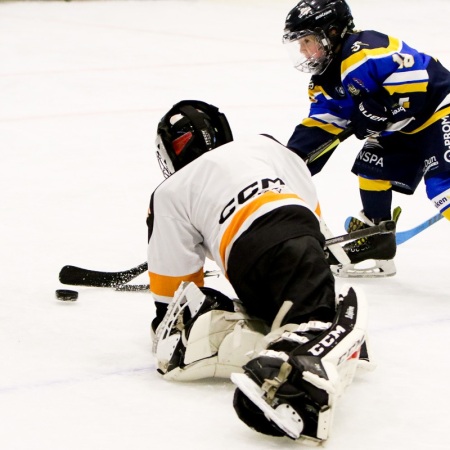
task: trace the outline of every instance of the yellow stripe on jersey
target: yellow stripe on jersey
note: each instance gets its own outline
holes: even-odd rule
[[[160,296],[172,297],[179,286],[181,282],[185,281],[189,282],[191,281],[195,283],[198,287],[204,287],[204,276],[203,267],[199,271],[191,274],[180,276],[171,276],[156,274],[158,273],[149,272],[150,284],[150,288],[153,293]]]
[[[390,95],[397,94],[395,93],[400,94],[416,92],[426,92],[427,90],[428,82],[422,82],[418,83],[413,83],[397,85],[386,85],[384,86],[385,90],[389,92]]]
[[[343,61],[341,67],[341,74],[342,80],[346,76],[348,71],[353,70],[354,68],[359,66],[369,59],[382,57],[397,52],[401,50],[401,41],[393,37],[389,36],[389,43],[386,48],[382,47],[372,49],[368,49],[363,46],[362,45],[361,50],[355,53]]]
[[[310,101],[314,103],[317,102],[317,98],[321,95],[323,95],[327,100],[331,100],[332,98],[331,96],[326,93],[322,86],[318,85],[314,85],[314,87],[313,88],[308,90],[308,93]]]
[[[307,127],[317,127],[331,134],[336,135],[343,131],[342,128],[340,128],[330,123],[324,123],[315,119],[311,117],[307,118],[306,118],[302,121],[302,125],[306,126]]]
[[[385,191],[391,188],[392,186],[390,182],[389,181],[381,180],[374,180],[368,179],[360,176],[358,177],[359,181],[359,187],[361,190],[372,191]]]
[[[408,134],[414,134],[419,132],[426,128],[437,121],[450,114],[450,106],[447,106],[447,107],[434,113],[426,122],[416,129],[410,132],[407,132],[400,130],[401,133]]]
[[[447,209],[441,213],[447,220],[450,220],[450,208]]]
[[[264,205],[270,202],[293,198],[302,200],[297,194],[281,194],[271,191],[267,191],[243,207],[235,214],[223,235],[220,244],[219,251],[223,267],[226,267],[225,260],[226,250],[236,235],[247,218]]]

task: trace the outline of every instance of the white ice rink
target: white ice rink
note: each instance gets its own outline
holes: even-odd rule
[[[125,270],[145,261],[147,236],[145,221],[149,195],[162,180],[154,154],[154,134],[158,120],[176,101],[194,97],[217,105],[227,114],[236,138],[255,133],[270,133],[285,144],[296,124],[308,112],[307,88],[309,76],[293,69],[281,41],[284,19],[296,0],[146,1],[0,2],[0,225],[1,247],[0,274],[0,450],[142,450],[146,449],[247,450],[297,449],[298,442],[259,435],[239,421],[232,407],[233,385],[224,381],[175,384],[163,381],[156,372],[150,344],[149,325],[155,311],[149,293],[127,293],[98,288],[80,288],[78,302],[65,303],[55,299],[59,269],[67,263],[98,270]],[[370,305],[370,337],[378,366],[376,371],[358,376],[338,405],[333,433],[326,447],[333,450],[443,450],[449,448],[450,406],[450,224],[444,220],[398,248],[396,277],[380,280],[358,280],[353,283],[364,289]],[[357,27],[382,31],[405,40],[410,45],[438,57],[450,68],[449,0],[350,0]],[[325,218],[336,235],[343,233],[344,219],[360,210],[357,180],[349,171],[361,143],[352,137],[340,147],[321,174],[315,177]],[[394,204],[404,207],[398,230],[408,229],[437,213],[421,184],[413,197],[395,196]],[[209,280],[212,286],[228,289],[224,280]],[[135,281],[147,282],[144,274]]]

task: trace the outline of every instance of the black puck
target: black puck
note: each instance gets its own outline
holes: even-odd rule
[[[56,297],[58,300],[67,301],[76,301],[78,297],[78,292],[73,290],[62,289],[58,289],[55,291]]]

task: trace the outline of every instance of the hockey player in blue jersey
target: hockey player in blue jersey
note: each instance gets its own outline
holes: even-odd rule
[[[356,138],[365,140],[351,171],[359,177],[363,221],[353,218],[348,227],[353,229],[367,226],[391,218],[392,190],[412,195],[423,177],[425,182],[427,196],[444,216],[450,220],[450,73],[438,60],[411,47],[397,38],[374,31],[355,31],[351,9],[344,0],[304,0],[297,4],[287,15],[283,38],[296,68],[312,75],[309,86],[310,114],[295,128],[287,146],[304,158],[321,144],[352,126]],[[394,258],[396,251],[394,235],[382,235],[348,244],[345,248],[352,264],[334,266],[334,273],[343,276],[385,276],[395,274]],[[321,170],[331,155],[331,151],[308,165],[313,175]],[[370,259],[376,260],[372,267],[359,270],[357,264]],[[330,264],[339,263],[331,258]]]

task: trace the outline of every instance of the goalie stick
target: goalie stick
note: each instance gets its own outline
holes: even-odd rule
[[[114,272],[108,272],[96,271],[75,266],[67,265],[62,268],[59,274],[59,281],[63,284],[70,285],[94,287],[107,287],[122,291],[136,291],[149,289],[149,285],[125,285],[130,281],[146,271],[148,268],[147,263],[143,263],[135,267],[124,271]],[[326,246],[377,234],[384,233],[390,233],[395,231],[395,221],[386,221],[379,224],[379,225],[348,233],[344,235],[331,238],[325,241]],[[211,270],[205,272],[204,276],[217,276],[221,271]]]
[[[59,280],[62,284],[82,286],[99,287],[118,287],[127,283],[146,271],[148,267],[146,262],[131,269],[117,272],[108,272],[96,271],[69,265],[64,266],[59,273]]]

